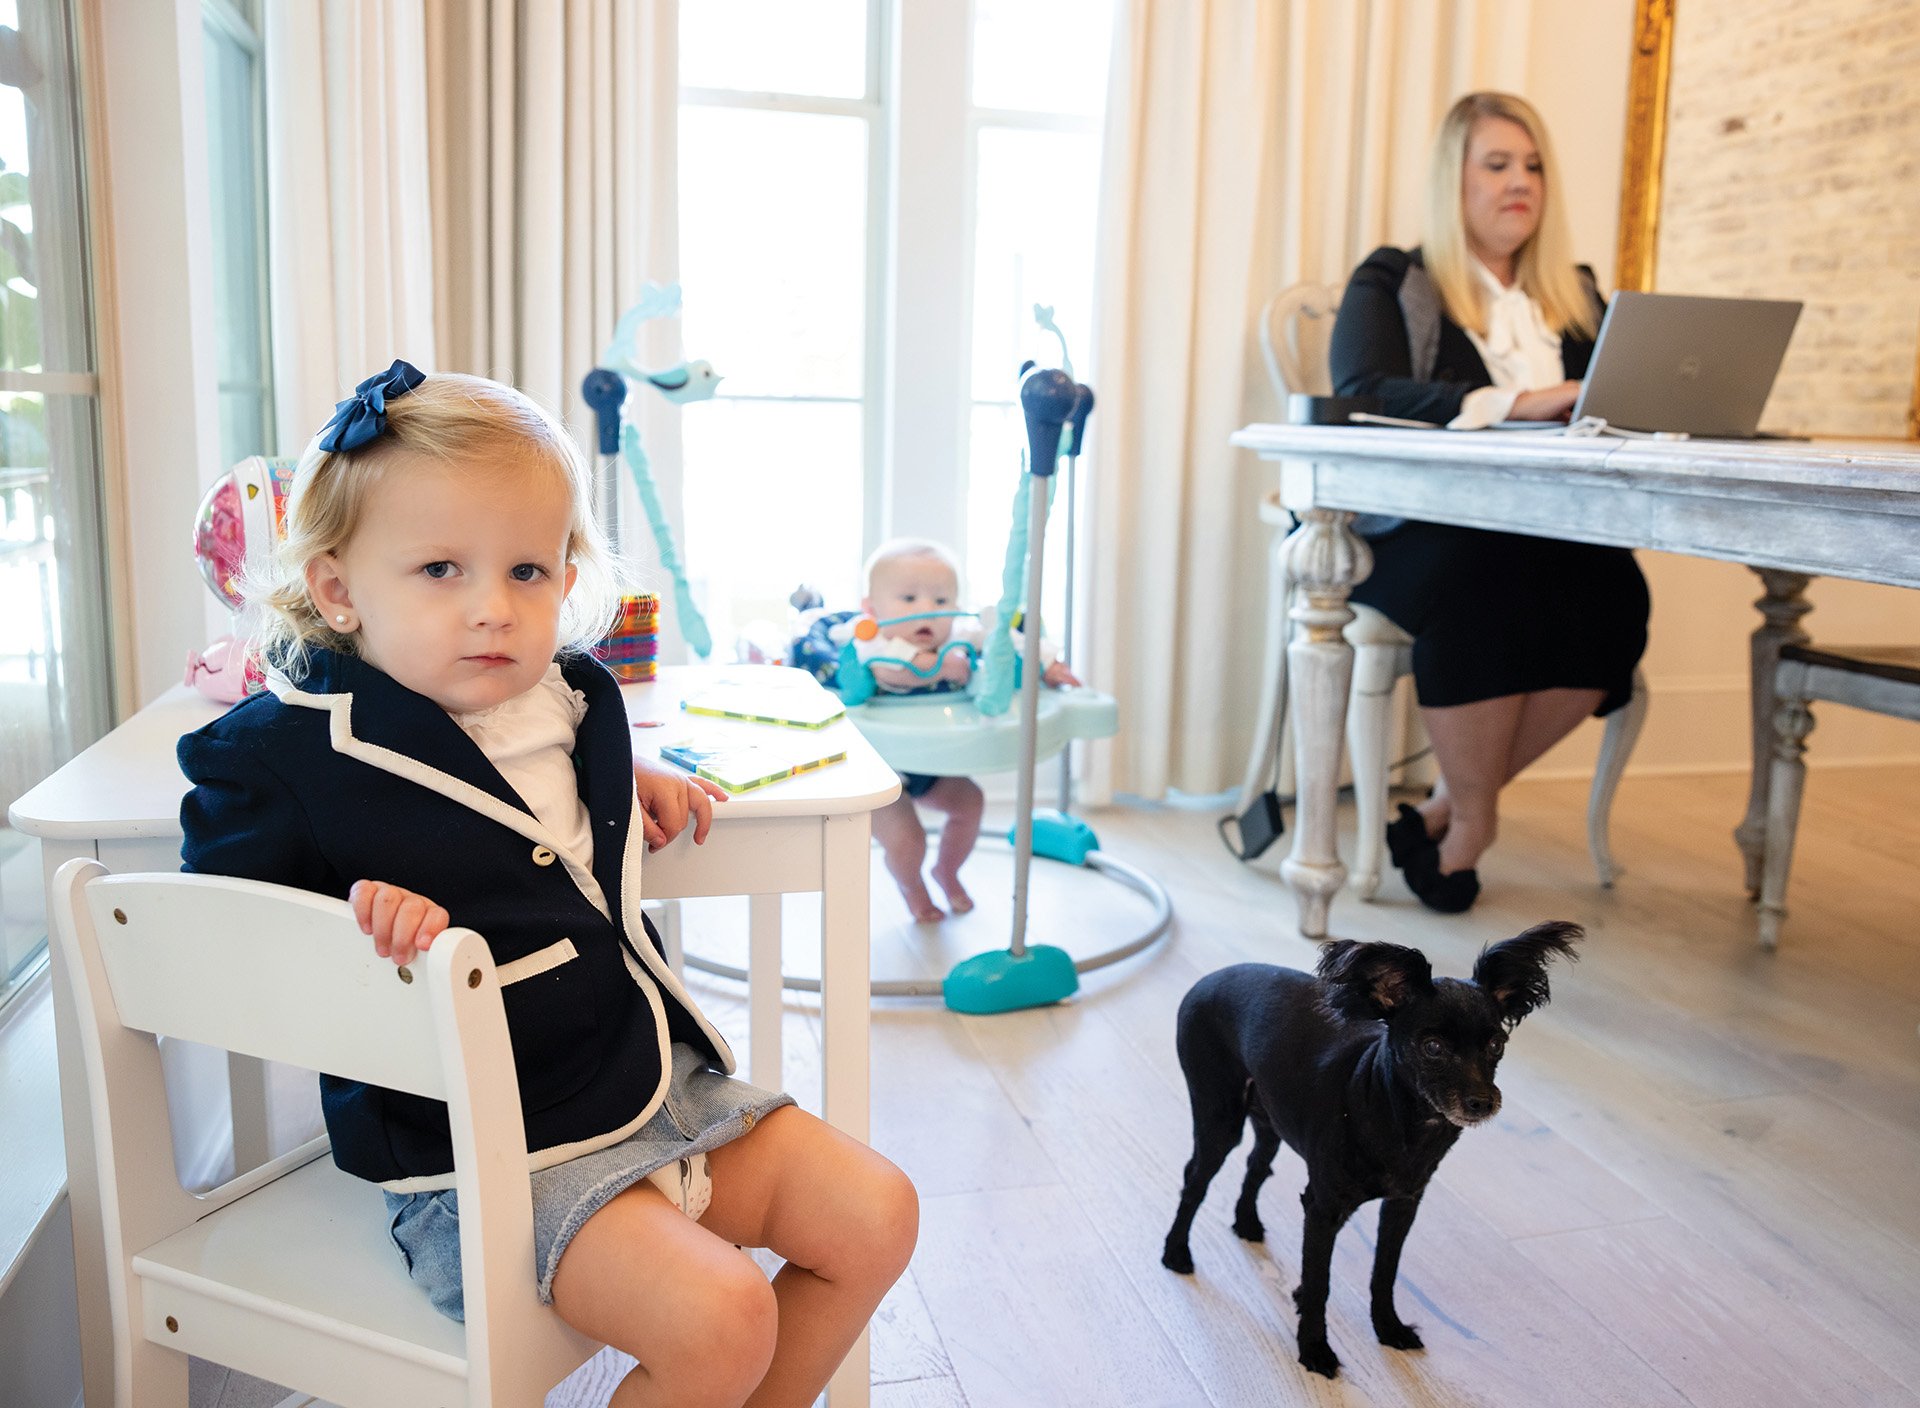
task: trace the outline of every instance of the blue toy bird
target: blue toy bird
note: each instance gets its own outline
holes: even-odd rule
[[[669,401],[678,404],[708,399],[714,395],[722,378],[705,359],[682,363],[664,371],[641,374],[641,378],[650,384]]]

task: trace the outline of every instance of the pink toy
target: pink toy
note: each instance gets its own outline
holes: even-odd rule
[[[223,636],[210,643],[204,652],[190,652],[184,681],[215,702],[231,704],[265,687],[264,676],[254,658],[234,636]]]

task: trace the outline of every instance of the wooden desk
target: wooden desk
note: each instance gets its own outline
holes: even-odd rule
[[[742,894],[750,897],[750,1079],[776,1089],[781,1085],[780,895],[818,891],[822,902],[822,1101],[824,1118],[864,1142],[869,1120],[869,813],[898,795],[899,780],[849,722],[841,721],[818,734],[848,750],[847,761],[715,805],[715,825],[704,846],[694,847],[689,833],[644,861],[642,887],[648,899]],[[40,839],[45,879],[75,855],[96,858],[115,872],[178,869],[179,804],[188,786],[175,761],[176,739],[223,711],[182,686],[169,691],[23,796],[9,810],[13,826]],[[98,1190],[92,1184],[92,1138],[65,977],[56,961],[53,974],[87,1403],[106,1405],[111,1399],[110,1346]],[[660,742],[689,730],[679,699],[717,676],[753,667],[695,666],[662,669],[659,680],[622,691],[632,720],[663,719],[665,727],[634,730],[636,754],[656,753]],[[228,1066],[235,1104],[256,1106],[262,1118],[237,1122],[238,1167],[251,1167],[267,1154],[265,1083],[257,1062],[233,1062]],[[867,1345],[864,1337],[832,1381],[833,1408],[863,1408],[869,1402]],[[701,734],[758,733],[763,726],[702,718]]]
[[[1280,463],[1280,501],[1302,520],[1285,548],[1297,588],[1288,658],[1294,700],[1298,809],[1292,850],[1281,868],[1298,901],[1301,933],[1314,939],[1327,936],[1329,905],[1346,878],[1333,841],[1336,787],[1352,653],[1340,632],[1352,617],[1348,594],[1372,569],[1371,549],[1349,529],[1354,512],[1383,513],[1435,522],[1722,559],[1753,567],[1766,584],[1752,646],[1754,763],[1747,816],[1736,831],[1750,890],[1757,893],[1768,784],[1768,686],[1782,644],[1807,638],[1798,621],[1812,608],[1803,595],[1812,576],[1827,575],[1920,588],[1920,448],[1900,442],[1666,441],[1568,437],[1545,432],[1461,432],[1255,424],[1232,435],[1231,442]]]

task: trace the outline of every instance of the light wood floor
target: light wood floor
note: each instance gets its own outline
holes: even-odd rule
[[[1612,893],[1595,887],[1583,843],[1584,786],[1549,782],[1515,787],[1480,906],[1457,919],[1419,909],[1394,875],[1377,904],[1338,903],[1335,934],[1418,945],[1443,973],[1465,974],[1480,946],[1547,917],[1586,924],[1583,962],[1555,973],[1554,1002],[1518,1029],[1501,1072],[1505,1109],[1491,1127],[1469,1132],[1442,1167],[1407,1246],[1398,1301],[1429,1347],[1411,1356],[1375,1344],[1365,1308],[1374,1209],[1364,1209],[1338,1240],[1330,1336],[1346,1367],[1338,1386],[1303,1373],[1293,1359],[1301,1165],[1285,1152],[1262,1200],[1270,1244],[1244,1245],[1229,1227],[1245,1149],[1227,1164],[1195,1226],[1196,1276],[1176,1277],[1157,1262],[1188,1148],[1188,1110],[1172,1047],[1174,1007],[1193,979],[1231,961],[1314,962],[1276,872],[1280,848],[1250,869],[1225,854],[1210,813],[1115,811],[1097,818],[1105,847],[1161,876],[1176,901],[1177,931],[1155,952],[1095,975],[1065,1007],[985,1018],[958,1017],[929,1002],[878,1002],[874,1016],[874,1143],[910,1171],[923,1195],[923,1232],[912,1270],[874,1327],[879,1408],[1260,1404],[1884,1404],[1920,1398],[1920,814],[1920,769],[1815,773],[1810,781],[1782,950],[1758,952],[1729,834],[1745,803],[1736,778],[1629,780],[1616,805],[1615,849],[1628,871]],[[1087,878],[1049,869],[1034,937],[1084,952],[1136,921],[1138,903]],[[984,906],[931,965],[1003,942],[1005,860],[982,851],[967,872]],[[876,895],[876,973],[905,971],[923,946],[892,895]],[[811,1004],[789,1004],[788,1075],[795,1089],[811,1089],[817,1046]],[[732,1026],[744,1026],[733,993],[704,985],[699,995]]]
[[[1518,1029],[1501,1070],[1502,1115],[1464,1137],[1437,1175],[1406,1249],[1398,1293],[1401,1315],[1424,1332],[1425,1353],[1399,1354],[1373,1342],[1366,1309],[1374,1208],[1364,1209],[1338,1240],[1328,1321],[1344,1377],[1332,1385],[1297,1368],[1294,1341],[1301,1165],[1284,1150],[1262,1201],[1271,1242],[1244,1245],[1229,1228],[1245,1147],[1224,1168],[1194,1228],[1195,1277],[1176,1277],[1157,1262],[1188,1148],[1188,1114],[1171,1038],[1177,1000],[1200,974],[1242,959],[1311,966],[1274,853],[1250,868],[1224,853],[1210,812],[1115,810],[1095,818],[1107,849],[1156,873],[1174,894],[1176,932],[1150,954],[1092,975],[1073,1002],[1041,1011],[971,1019],[913,999],[875,1003],[873,1142],[910,1172],[922,1193],[922,1236],[912,1267],[873,1326],[876,1408],[1024,1408],[1321,1403],[1444,1405],[1920,1403],[1920,790],[1920,768],[1816,773],[1810,779],[1782,950],[1758,952],[1729,834],[1745,803],[1736,778],[1629,779],[1616,803],[1615,852],[1628,871],[1612,893],[1596,889],[1583,846],[1584,785],[1536,782],[1511,788],[1500,845],[1481,868],[1487,892],[1471,915],[1443,918],[1420,909],[1393,875],[1377,904],[1337,903],[1335,935],[1418,945],[1441,973],[1465,975],[1481,945],[1549,917],[1587,925],[1582,963],[1554,972],[1554,1001]],[[1006,859],[983,849],[966,872],[987,910],[931,936],[908,925],[895,895],[875,891],[875,973],[940,972],[957,957],[1004,943]],[[1039,880],[1034,938],[1086,953],[1137,924],[1140,902],[1081,873],[1049,868]],[[794,996],[786,1009],[786,1077],[798,1094],[817,1088],[818,1007]],[[723,956],[744,947],[744,904],[689,906],[689,944]],[[745,1051],[745,1010],[737,988],[693,974],[697,997]],[[817,936],[815,905],[789,906],[789,965],[802,970]]]

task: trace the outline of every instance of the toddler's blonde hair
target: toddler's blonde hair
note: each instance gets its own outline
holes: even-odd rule
[[[901,537],[883,542],[868,558],[863,568],[862,583],[864,593],[871,596],[874,577],[878,570],[893,563],[928,556],[938,561],[954,574],[957,589],[960,577],[960,566],[958,560],[949,548],[935,540],[923,538]]]
[[[356,653],[356,635],[335,631],[310,598],[305,571],[314,560],[344,551],[357,531],[370,490],[409,455],[431,457],[458,471],[478,455],[514,460],[533,472],[551,473],[566,485],[571,508],[566,559],[578,572],[561,610],[560,641],[562,651],[582,651],[602,638],[619,610],[622,569],[593,513],[593,485],[587,463],[567,430],[551,413],[517,389],[488,379],[457,373],[433,373],[407,394],[387,399],[385,433],[353,451],[329,452],[310,441],[296,469],[288,497],[286,535],[264,571],[243,576],[240,588],[255,616],[251,633],[267,663],[296,681],[305,674],[309,650],[318,646],[349,654]]]

